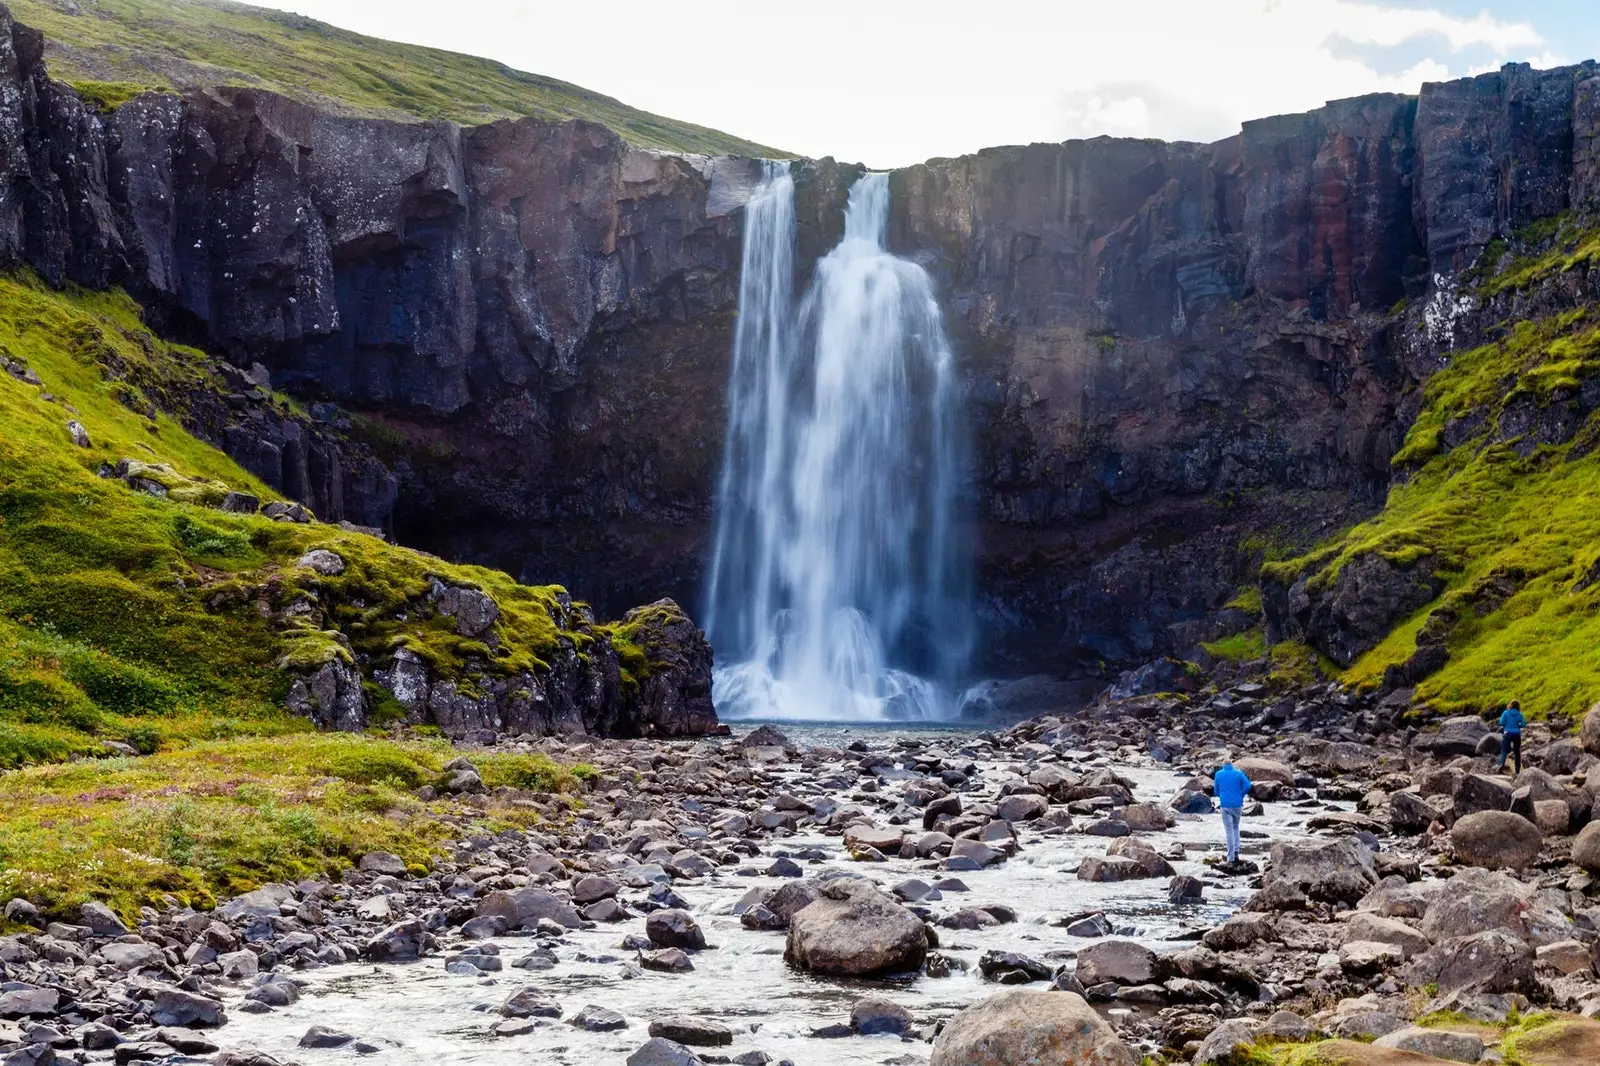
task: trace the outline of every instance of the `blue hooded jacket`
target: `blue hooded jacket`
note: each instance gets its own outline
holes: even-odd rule
[[[1520,733],[1525,723],[1525,719],[1520,710],[1508,706],[1503,712],[1500,719],[1500,725],[1503,733],[1515,735]]]
[[[1224,808],[1241,808],[1245,795],[1251,790],[1252,784],[1247,776],[1230,762],[1217,771],[1214,777],[1214,790],[1219,805]]]

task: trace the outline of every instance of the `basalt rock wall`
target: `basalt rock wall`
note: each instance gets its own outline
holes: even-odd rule
[[[305,446],[237,425],[219,442],[281,488],[300,476],[322,517],[386,526],[406,543],[568,586],[606,611],[668,595],[693,604],[708,540],[739,266],[741,207],[761,173],[756,160],[678,156],[634,149],[598,125],[520,120],[471,127],[344,118],[249,88],[139,97],[106,116],[46,76],[38,35],[0,15],[0,258],[61,283],[128,286],[163,330],[270,372],[272,384],[310,402]],[[1082,676],[1176,650],[1276,542],[1303,542],[1379,505],[1418,383],[1456,326],[1448,314],[1420,320],[1489,241],[1541,216],[1600,207],[1600,85],[1593,64],[1538,73],[1526,67],[1246,124],[1239,136],[1211,145],[1106,139],[997,149],[895,173],[890,243],[935,274],[965,373],[974,440],[973,503],[982,542],[982,603],[990,666]],[[797,161],[797,248],[802,274],[840,235],[844,198],[860,166]]]

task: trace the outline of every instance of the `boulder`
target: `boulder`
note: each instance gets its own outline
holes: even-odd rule
[[[1137,943],[1121,940],[1104,940],[1087,947],[1078,954],[1076,965],[1076,977],[1085,988],[1107,982],[1125,986],[1148,984],[1158,980],[1159,960],[1153,951]]]
[[[1584,750],[1591,754],[1600,756],[1600,703],[1596,703],[1587,712],[1581,724],[1579,738]]]
[[[1459,818],[1450,829],[1450,843],[1457,860],[1464,865],[1496,869],[1523,869],[1536,860],[1543,846],[1543,836],[1538,826],[1519,815],[1497,810],[1483,810]]]
[[[419,958],[432,942],[419,920],[407,919],[387,927],[366,942],[362,948],[363,956],[374,961],[407,961]]]
[[[1413,1026],[1398,1030],[1375,1039],[1374,1046],[1410,1052],[1452,1062],[1477,1063],[1484,1053],[1484,1041],[1475,1034],[1417,1027]]]
[[[167,1026],[191,1028],[211,1028],[223,1025],[227,1020],[220,1002],[211,998],[172,987],[158,988],[151,1000],[148,1011],[152,1022],[158,1026]]]
[[[1259,1022],[1244,1018],[1235,1018],[1223,1022],[1209,1033],[1202,1042],[1192,1061],[1193,1066],[1229,1066],[1235,1059],[1235,1053],[1249,1048],[1260,1034],[1261,1026]]]
[[[1139,1058],[1080,996],[1069,992],[1038,992],[1014,989],[981,1001],[955,1015],[935,1040],[930,1066],[1020,1066],[1032,1063],[1048,1063],[1052,1066],[1137,1066]]]
[[[1437,735],[1422,742],[1421,746],[1429,747],[1435,754],[1443,757],[1470,756],[1475,754],[1479,744],[1489,733],[1489,726],[1481,719],[1474,716],[1455,716],[1444,720],[1440,725]]]
[[[1586,871],[1592,874],[1600,874],[1600,821],[1595,821],[1584,827],[1575,838],[1572,846],[1571,857],[1573,862]],[[1590,710],[1586,723],[1594,718],[1596,710]]]
[[[1495,993],[1526,992],[1535,989],[1534,951],[1527,943],[1503,929],[1489,929],[1471,935],[1456,937],[1439,943],[1414,959],[1405,972],[1405,980],[1411,988],[1436,988],[1442,994],[1460,991]]]
[[[1401,921],[1371,913],[1357,911],[1349,917],[1342,939],[1342,943],[1371,942],[1388,944],[1399,948],[1406,959],[1426,951],[1431,945],[1430,939],[1421,932]]]
[[[815,901],[796,912],[791,919],[784,959],[799,969],[836,976],[866,976],[920,969],[928,947],[928,934],[920,918],[867,882],[846,877],[823,884]]]
[[[541,919],[549,919],[569,928],[579,928],[582,924],[582,918],[574,907],[547,890],[533,887],[525,887],[506,891],[492,891],[479,902],[474,916],[479,918],[497,915],[508,919],[511,928],[534,929]]]
[[[1484,811],[1504,812],[1510,809],[1514,789],[1510,783],[1504,779],[1481,774],[1468,774],[1461,776],[1455,783],[1452,793],[1454,811],[1457,818]]]
[[[1122,817],[1131,830],[1138,832],[1151,832],[1164,830],[1173,827],[1176,823],[1176,819],[1171,809],[1162,805],[1149,803],[1135,803],[1127,806],[1122,813]]]
[[[626,1066],[701,1066],[703,1060],[687,1047],[680,1043],[660,1037],[653,1037],[625,1059]]]
[[[1504,930],[1536,946],[1568,939],[1572,933],[1572,924],[1557,904],[1530,887],[1501,873],[1480,869],[1467,869],[1457,874],[1428,901],[1420,926],[1421,931],[1436,943],[1488,930]]]
[[[1048,801],[1042,796],[1031,793],[1019,793],[1007,796],[1000,800],[996,809],[996,817],[1008,822],[1032,821],[1042,817],[1050,811]]]
[[[911,1013],[904,1006],[879,998],[866,998],[856,1002],[851,1009],[850,1028],[861,1035],[890,1034],[904,1036],[911,1035],[916,1027]]]
[[[1257,757],[1246,757],[1234,761],[1234,766],[1248,777],[1252,783],[1260,781],[1272,781],[1288,787],[1294,787],[1296,783],[1296,773],[1287,765],[1279,761]]]
[[[897,828],[881,828],[866,824],[858,824],[845,829],[844,841],[847,848],[854,850],[870,848],[887,855],[897,854],[905,833]]]
[[[693,917],[685,910],[674,908],[653,911],[646,919],[646,934],[651,943],[659,947],[678,948],[688,950],[701,950],[706,948],[706,941],[703,932]]]
[[[1319,840],[1281,841],[1273,844],[1270,854],[1270,865],[1263,879],[1263,888],[1277,886],[1297,890],[1311,899],[1331,903],[1357,903],[1378,883],[1372,850],[1352,836],[1333,841]]]
[[[1425,830],[1440,817],[1439,810],[1419,794],[1405,789],[1391,794],[1389,798],[1389,811],[1390,823],[1395,832],[1408,833],[1419,833]]]
[[[733,1044],[733,1032],[728,1026],[702,1018],[682,1016],[656,1020],[650,1023],[648,1032],[651,1037],[658,1037],[684,1045],[703,1047],[725,1046]]]

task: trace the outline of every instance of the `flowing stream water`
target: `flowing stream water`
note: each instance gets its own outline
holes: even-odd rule
[[[1109,883],[1081,882],[1071,873],[1085,856],[1105,853],[1106,838],[1069,832],[1041,832],[1021,822],[1018,855],[1001,865],[958,875],[970,890],[931,904],[940,914],[960,907],[1004,903],[1017,912],[1017,922],[973,931],[939,930],[942,951],[974,965],[942,980],[921,976],[899,982],[832,979],[801,973],[783,962],[784,933],[746,930],[733,909],[748,889],[781,883],[762,873],[777,855],[817,849],[827,857],[806,863],[808,877],[832,866],[890,883],[913,876],[932,881],[945,875],[927,861],[893,859],[868,865],[849,862],[838,837],[811,832],[771,842],[764,855],[673,887],[687,899],[712,948],[694,954],[694,972],[670,975],[639,970],[619,941],[644,927],[639,920],[569,932],[553,946],[561,962],[552,970],[529,973],[511,965],[545,938],[512,934],[498,938],[506,968],[502,973],[477,976],[447,973],[443,953],[409,965],[336,965],[299,974],[307,988],[301,1001],[268,1014],[232,1012],[226,1035],[231,1046],[255,1047],[308,1066],[349,1060],[349,1050],[315,1050],[295,1046],[310,1025],[320,1024],[353,1033],[379,1047],[368,1059],[377,1063],[574,1066],[621,1063],[646,1040],[649,1022],[688,1014],[724,1023],[736,1033],[733,1047],[706,1050],[729,1055],[753,1049],[805,1066],[925,1062],[929,1046],[888,1036],[818,1039],[811,1031],[847,1021],[853,1001],[870,994],[902,1003],[922,1022],[945,1016],[998,990],[975,967],[980,953],[996,948],[1058,961],[1095,942],[1069,935],[1057,923],[1065,916],[1104,910],[1121,938],[1139,941],[1162,953],[1179,949],[1235,911],[1251,893],[1243,878],[1209,886],[1203,902],[1175,905],[1167,901],[1167,878]],[[557,1020],[542,1020],[531,1033],[496,1037],[497,1006],[525,985],[557,1000],[567,1018],[589,1003],[617,1010],[629,1019],[626,1030],[589,1033]],[[1217,817],[1179,815],[1175,828],[1144,837],[1161,850],[1181,841],[1187,854],[1173,864],[1178,872],[1210,877],[1200,860],[1221,850]],[[1266,837],[1301,837],[1307,817],[1336,805],[1273,803],[1262,816],[1246,819],[1246,855],[1260,859]],[[1165,802],[1186,777],[1143,758],[1127,763],[1084,752],[1078,769],[1109,765],[1134,782],[1136,800]],[[838,745],[861,736],[859,730],[804,728],[789,733],[807,743]],[[965,737],[959,731],[899,730],[884,737],[915,735],[960,752]],[[784,772],[799,785],[805,772],[797,768]]]
[[[931,279],[922,268],[885,250],[890,194],[887,174],[866,174],[850,189],[842,241],[817,264],[809,293],[794,307],[794,182],[785,164],[773,164],[746,212],[739,318],[728,395],[728,429],[704,622],[719,660],[713,696],[723,718],[868,721],[939,719],[954,713],[953,686],[965,669],[971,640],[967,602],[971,552],[959,527],[957,505],[965,450],[951,355]]]

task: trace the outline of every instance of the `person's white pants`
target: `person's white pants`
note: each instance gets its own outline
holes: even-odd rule
[[[1221,814],[1225,833],[1227,852],[1227,859],[1229,863],[1237,862],[1240,846],[1240,820],[1242,816],[1242,808],[1232,808],[1222,807]]]

